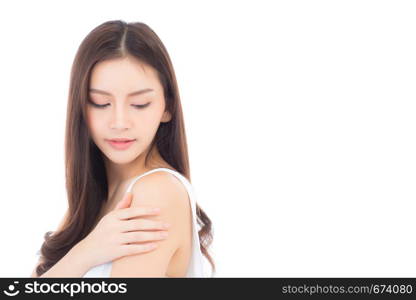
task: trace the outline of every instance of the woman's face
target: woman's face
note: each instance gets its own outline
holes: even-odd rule
[[[91,73],[89,95],[87,106],[87,121],[93,140],[97,146],[110,161],[120,164],[131,162],[146,150],[152,141],[161,122],[168,122],[171,117],[169,113],[165,111],[165,101],[163,88],[159,81],[156,70],[149,66],[144,64],[133,58],[126,58],[109,60],[101,62],[95,65]],[[136,139],[127,150],[115,150],[107,140],[118,138]],[[106,105],[103,107],[97,107],[93,104]],[[137,107],[133,105],[146,105],[146,107]]]

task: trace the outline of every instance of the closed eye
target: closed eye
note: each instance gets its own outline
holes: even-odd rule
[[[131,105],[133,106],[140,109],[143,108],[148,107],[146,106],[150,105],[150,102],[147,103],[142,105]]]
[[[110,105],[109,103],[101,105],[95,103],[90,100],[88,100],[88,103],[97,108],[104,108],[108,106],[109,105]],[[150,102],[147,103],[142,105],[131,105],[134,107],[138,109],[142,109],[150,105]]]

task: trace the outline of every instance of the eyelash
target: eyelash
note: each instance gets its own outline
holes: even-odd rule
[[[102,109],[109,105],[109,104],[100,105],[93,102],[89,100],[88,102],[95,107],[98,108]],[[150,106],[150,101],[149,103],[142,105],[133,105],[134,107],[138,109],[142,109],[148,106],[149,104]]]

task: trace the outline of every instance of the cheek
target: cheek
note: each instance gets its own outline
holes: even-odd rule
[[[149,111],[140,118],[137,122],[138,126],[144,128],[146,132],[150,133],[154,133],[157,129],[159,126],[162,114],[159,110],[151,110],[153,111]]]

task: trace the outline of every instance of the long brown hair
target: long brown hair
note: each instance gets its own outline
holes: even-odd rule
[[[91,71],[95,64],[101,61],[131,56],[149,65],[157,70],[158,76],[164,90],[166,109],[170,112],[172,117],[169,122],[161,122],[156,134],[149,148],[156,147],[163,159],[191,182],[188,153],[183,116],[178,88],[175,73],[168,52],[155,32],[147,25],[141,22],[127,23],[121,20],[114,20],[103,23],[92,30],[84,39],[79,47],[74,60],[71,72],[66,121],[65,154],[66,187],[68,200],[68,208],[66,217],[61,227],[56,232],[48,231],[44,236],[45,240],[41,247],[41,262],[36,269],[37,276],[41,276],[55,264],[75,245],[89,234],[92,230],[100,211],[108,196],[108,188],[104,161],[101,152],[92,140],[86,121],[86,107]],[[199,234],[201,251],[210,262],[214,274],[215,265],[207,250],[212,241],[211,221],[203,210],[196,204],[197,222],[201,227]],[[152,151],[148,151],[145,160],[146,165]]]

